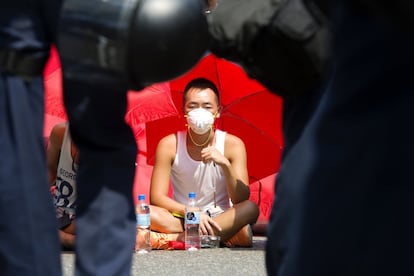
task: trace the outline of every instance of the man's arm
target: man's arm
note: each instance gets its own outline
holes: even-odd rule
[[[233,135],[227,134],[225,142],[225,149],[224,156],[219,152],[217,150],[214,146],[208,147],[202,150],[202,159],[206,162],[213,162],[217,165],[220,165],[226,179],[228,195],[234,204],[241,202],[248,199],[250,195],[250,190],[248,186],[247,157],[245,146],[241,139]]]
[[[52,185],[56,179],[57,171],[61,148],[66,127],[66,123],[61,123],[54,126],[51,132],[49,140],[49,146],[47,152],[47,163],[49,182]]]
[[[175,212],[180,214],[184,214],[184,210],[185,206],[179,203],[172,199],[168,196],[170,181],[170,176],[172,164],[174,160],[176,152],[177,143],[177,139],[175,134],[171,134],[161,139],[156,149],[155,162],[154,168],[152,173],[150,189],[150,203],[153,205],[164,208],[171,212]]]
[[[247,167],[247,156],[245,146],[242,140],[235,136],[227,134],[227,138],[225,144],[225,155],[230,163],[230,167],[224,167],[223,171],[227,181],[227,189],[230,197],[233,203],[237,203],[249,199],[250,194],[248,174]]]
[[[59,237],[62,245],[67,248],[73,249],[75,246],[75,235],[70,233],[65,232],[61,230],[59,230]]]

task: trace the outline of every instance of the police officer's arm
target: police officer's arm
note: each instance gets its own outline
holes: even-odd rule
[[[154,168],[152,173],[150,189],[150,204],[161,207],[166,209],[172,213],[176,213],[184,215],[185,206],[179,203],[168,196],[170,182],[170,178],[171,168],[175,158],[177,143],[177,139],[175,134],[171,134],[161,139],[157,147],[156,151]]]
[[[57,171],[61,148],[66,127],[66,123],[62,123],[55,125],[52,130],[49,139],[49,144],[47,152],[47,163],[49,183],[52,185],[56,179]]]

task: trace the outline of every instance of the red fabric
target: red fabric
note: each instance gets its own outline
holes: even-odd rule
[[[128,110],[125,117],[126,121],[132,126],[146,122],[172,116],[177,116],[178,113],[171,98],[170,87],[168,82],[165,82],[152,85],[139,92],[133,91],[129,91],[128,96]]]
[[[258,204],[260,210],[260,214],[258,219],[258,223],[267,223],[272,209],[274,198],[275,178],[276,174],[274,174],[269,176],[258,181],[254,182],[250,184],[250,200]]]

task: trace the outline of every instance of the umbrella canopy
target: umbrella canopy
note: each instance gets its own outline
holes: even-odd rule
[[[133,91],[128,91],[128,103],[127,112],[125,116],[126,121],[132,126],[158,119],[177,115],[177,111],[171,97],[170,88],[168,83],[159,83],[145,88],[139,92]]]
[[[249,78],[240,66],[217,57],[212,54],[208,54],[189,72],[181,77],[170,82],[171,94],[177,110],[182,110],[182,100],[184,88],[188,82],[195,78],[203,77],[215,82],[220,92],[222,108],[221,115],[215,122],[217,127],[241,138],[246,146],[250,183],[278,172],[283,141],[282,137],[281,120],[282,100],[264,88],[261,84]],[[147,162],[153,165],[156,146],[161,138],[180,129],[185,129],[185,118],[181,114],[175,117],[170,117],[146,123],[147,147]]]

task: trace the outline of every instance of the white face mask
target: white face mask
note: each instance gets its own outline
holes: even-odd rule
[[[207,110],[203,108],[198,108],[190,111],[187,115],[187,122],[191,129],[197,134],[204,134],[210,130],[211,129],[214,122],[214,117],[212,113]]]

